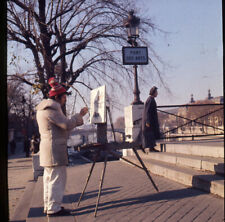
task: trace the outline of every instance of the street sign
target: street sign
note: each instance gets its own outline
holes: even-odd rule
[[[123,47],[122,50],[123,60],[123,64],[126,65],[147,65],[148,63],[148,52],[147,47]]]

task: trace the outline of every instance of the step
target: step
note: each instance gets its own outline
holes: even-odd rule
[[[220,176],[200,171],[185,167],[178,166],[155,160],[142,158],[147,168],[151,173],[162,176],[188,186],[197,188],[224,198],[224,178]],[[140,167],[140,164],[136,157],[137,156],[127,156],[125,158],[139,165]],[[140,151],[138,151],[139,153],[140,155]],[[159,189],[160,191],[160,186]]]
[[[181,143],[163,143],[160,148],[160,143],[158,144],[157,149],[160,150],[162,149],[165,152],[174,153],[178,153],[191,155],[207,157],[222,158],[224,158],[224,146],[219,144],[220,145],[210,142],[205,143],[193,142],[189,143],[185,142]]]
[[[206,157],[190,155],[177,153],[160,152],[156,153],[152,152],[147,154],[147,155],[141,152],[140,151],[140,155],[143,157],[141,158],[157,160],[173,164],[180,166],[191,167],[200,170],[210,171],[219,174],[224,174],[224,159],[222,158]]]
[[[31,203],[29,211],[26,222],[46,222],[46,220],[49,222],[74,222],[74,218],[71,214],[71,216],[61,217],[63,216],[52,217],[48,217],[45,215],[43,213],[44,208],[43,207],[43,177],[41,176],[39,176],[32,196]],[[68,209],[72,209],[71,204],[72,203],[63,203],[63,206]]]
[[[25,188],[23,196],[20,199],[17,205],[12,218],[11,221],[12,222],[21,221],[25,221],[29,212],[31,201],[31,197],[35,188],[36,182],[37,181],[31,180],[33,181],[29,181]]]

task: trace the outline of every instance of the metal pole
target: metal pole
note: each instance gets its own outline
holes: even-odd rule
[[[97,215],[98,206],[100,199],[102,189],[104,178],[107,161],[108,155],[108,152],[105,157],[104,163],[104,167],[102,173],[100,181],[99,190],[98,196],[97,200],[96,205],[94,216],[96,217]]]
[[[110,113],[110,108],[108,107],[106,107],[106,111],[107,110],[110,122],[112,131],[113,133],[114,140],[116,143],[116,139],[115,132],[112,120],[111,111]]]
[[[142,167],[136,164],[131,161],[130,161],[116,153],[116,152],[109,149],[108,148],[108,152],[117,157],[118,157],[127,162],[145,171],[147,175],[152,183],[155,189],[159,192],[159,191],[156,185],[150,175],[147,168],[146,167],[144,163],[138,153],[136,149],[134,148],[132,148],[136,156],[140,163],[141,163]]]
[[[96,158],[94,158],[94,161],[91,167],[89,174],[87,178],[86,183],[82,192],[79,199],[77,206],[78,207],[80,203],[85,191],[90,178],[92,174],[92,172],[94,168],[96,162]]]
[[[150,175],[144,163],[138,153],[136,149],[134,148],[132,148],[137,158],[141,164],[148,177],[152,183],[157,192],[159,192],[159,191],[156,185]]]
[[[143,103],[140,99],[140,93],[138,85],[138,78],[137,69],[137,65],[135,65],[133,66],[134,70],[134,92],[133,90],[134,98],[134,102],[133,100],[132,105],[134,105],[143,104]],[[136,39],[132,39],[132,47],[136,47],[137,45]]]
[[[134,105],[143,104],[143,103],[140,99],[140,93],[138,85],[138,80],[137,69],[137,65],[135,65],[133,66],[134,70],[134,92],[133,90],[134,98],[134,102],[133,100],[132,105]]]

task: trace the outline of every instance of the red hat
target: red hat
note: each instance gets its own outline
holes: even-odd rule
[[[48,83],[51,87],[51,91],[50,89],[49,94],[50,97],[54,96],[59,95],[66,92],[66,89],[57,82],[54,77],[50,77],[52,78],[49,78]]]

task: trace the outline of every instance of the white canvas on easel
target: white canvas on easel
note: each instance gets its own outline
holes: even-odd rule
[[[97,88],[93,90],[91,90],[91,92],[90,97],[91,95],[90,102],[90,123],[93,124],[102,123],[106,123],[106,86],[104,85],[102,86]]]

